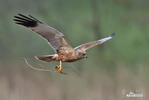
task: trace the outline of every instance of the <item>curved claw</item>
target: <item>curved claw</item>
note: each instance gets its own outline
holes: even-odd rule
[[[56,69],[58,73],[62,73],[63,67],[62,69],[61,65],[59,65],[54,68]]]
[[[60,66],[62,65],[59,65],[54,68],[56,69],[58,73],[63,74],[67,75],[66,74],[68,73],[64,73],[62,70],[64,69]]]

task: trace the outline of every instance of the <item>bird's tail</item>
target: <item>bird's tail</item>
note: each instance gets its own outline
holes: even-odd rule
[[[35,57],[37,60],[41,60],[47,62],[55,61],[56,59],[56,55],[46,55],[44,56],[35,56]]]

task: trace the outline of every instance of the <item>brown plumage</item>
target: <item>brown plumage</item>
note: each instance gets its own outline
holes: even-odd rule
[[[63,34],[55,29],[45,24],[44,24],[37,19],[33,17],[30,15],[26,16],[21,14],[16,15],[18,16],[14,16],[14,20],[16,24],[22,25],[30,29],[38,34],[48,41],[49,45],[54,49],[55,53],[56,54],[51,55],[41,56],[36,56],[35,58],[40,60],[48,62],[55,61],[60,61],[60,65],[56,67],[58,71],[58,72],[62,72],[61,63],[62,62],[72,62],[86,57],[86,50],[95,46],[103,43],[108,40],[112,39],[114,36],[114,34],[111,34],[113,35],[107,37],[100,40],[95,41],[83,44],[75,48],[72,48],[72,47],[66,40]]]

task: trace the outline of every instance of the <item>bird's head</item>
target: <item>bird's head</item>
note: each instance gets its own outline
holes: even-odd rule
[[[80,49],[76,50],[76,51],[78,58],[87,58],[86,53],[84,50],[81,50]]]

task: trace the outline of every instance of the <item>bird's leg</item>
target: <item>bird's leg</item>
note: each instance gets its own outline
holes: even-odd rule
[[[56,69],[58,73],[62,73],[63,68],[62,67],[62,61],[60,59],[60,65],[56,66]]]

